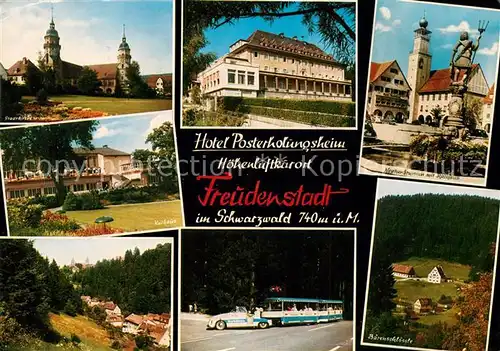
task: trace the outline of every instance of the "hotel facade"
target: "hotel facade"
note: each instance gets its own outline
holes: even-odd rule
[[[83,164],[80,170],[70,167],[65,169],[62,175],[67,192],[80,193],[96,190],[101,190],[121,188],[129,186],[145,186],[155,183],[155,179],[149,175],[144,166],[134,162],[130,154],[105,146],[94,150],[74,149],[75,154],[82,160]],[[51,174],[47,174],[41,171],[40,163],[30,170],[20,171],[4,171],[4,179],[5,191],[7,200],[11,199],[51,195],[55,195],[56,191],[54,182]]]
[[[296,37],[291,38],[285,37],[283,33],[277,35],[257,30],[246,39],[241,39],[230,46],[229,53],[218,59],[198,75],[197,80],[202,93],[207,96],[228,96],[251,97],[282,98],[309,100],[329,100],[352,101],[352,81],[344,79],[346,66],[340,63],[313,44],[300,40]]]

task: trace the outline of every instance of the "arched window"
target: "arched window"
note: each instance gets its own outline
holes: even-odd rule
[[[421,58],[420,57],[419,64],[419,69],[423,69],[424,65],[423,59]]]

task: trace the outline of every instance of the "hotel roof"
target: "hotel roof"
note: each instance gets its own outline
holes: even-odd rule
[[[248,44],[253,46],[277,50],[314,58],[340,64],[332,56],[327,54],[315,45],[302,40],[300,40],[295,37],[291,38],[284,36],[284,33],[277,34],[256,30],[247,39]]]
[[[77,148],[73,149],[74,152],[79,155],[91,155],[100,154],[104,156],[130,156],[130,154],[125,152],[108,147],[104,146],[106,147],[94,148],[93,150],[81,148]]]

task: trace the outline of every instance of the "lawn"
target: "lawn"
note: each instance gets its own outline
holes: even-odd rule
[[[448,283],[437,284],[429,283],[425,281],[407,280],[397,280],[394,288],[397,290],[397,298],[413,303],[419,298],[431,298],[436,303],[442,295],[450,296],[455,299],[458,296],[457,287],[455,283],[446,282]]]
[[[69,338],[73,334],[77,335],[85,345],[89,346],[92,350],[103,351],[112,350],[109,346],[111,343],[108,333],[104,328],[96,324],[95,322],[88,318],[80,315],[73,317],[63,314],[54,314],[50,313],[49,316],[52,327],[62,335]]]
[[[62,95],[60,96],[51,96],[50,99],[54,101],[60,101],[69,107],[75,107],[90,108],[95,111],[100,111],[108,113],[110,115],[116,115],[149,112],[164,110],[170,110],[172,107],[172,101],[169,99],[131,99],[125,98],[105,97],[76,95]],[[23,100],[33,100],[35,97],[24,97]]]
[[[411,259],[401,262],[396,262],[404,265],[409,265],[414,267],[417,277],[427,277],[428,273],[437,265],[441,265],[447,277],[456,280],[467,280],[471,267],[469,266],[456,263],[453,263],[442,260],[422,258],[409,258]]]
[[[110,206],[104,209],[83,211],[69,211],[64,214],[82,224],[93,224],[96,218],[103,216],[110,216],[115,220],[109,224],[114,228],[120,228],[128,232],[177,227],[182,226],[182,218],[181,203],[179,199],[174,201],[155,202],[149,203],[133,204]]]

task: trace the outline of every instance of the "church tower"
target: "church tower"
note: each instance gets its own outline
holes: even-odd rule
[[[411,89],[409,101],[410,107],[409,122],[418,119],[418,101],[419,97],[418,92],[429,78],[431,69],[432,56],[429,52],[430,40],[430,35],[432,32],[427,29],[428,23],[424,14],[423,18],[419,21],[419,28],[414,31],[414,37],[413,50],[409,55],[409,59],[407,79]]]
[[[125,25],[123,25],[123,32],[122,41],[118,49],[118,57],[117,55],[118,63],[118,79],[123,91],[127,92],[127,84],[126,69],[130,66],[131,62],[130,48],[126,40]]]
[[[46,66],[52,68],[56,73],[56,77],[60,82],[63,78],[62,73],[62,61],[60,55],[61,47],[60,42],[60,38],[56,29],[53,17],[53,7],[52,10],[52,16],[49,28],[46,32],[46,34],[44,37],[44,55],[43,59]]]

